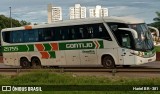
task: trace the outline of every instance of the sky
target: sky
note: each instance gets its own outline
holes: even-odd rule
[[[87,7],[87,13],[89,12],[90,7],[91,8],[95,8],[96,5],[101,5],[101,6],[109,9],[109,16],[131,16],[139,18],[145,20],[146,23],[151,23],[153,22],[153,18],[157,17],[156,16],[155,12],[158,11],[160,12],[160,0],[0,0],[0,14],[2,14],[9,17],[9,13],[10,13],[9,7],[12,7],[12,18],[20,20],[24,20],[28,22],[35,23],[39,23],[37,24],[43,23],[47,23],[47,5],[51,3],[52,4],[55,6],[59,6],[62,7],[63,16],[63,20],[65,20],[69,19],[69,7],[71,7],[75,5],[76,4],[81,4],[81,6],[83,6]],[[87,14],[87,15],[88,17],[89,15]]]

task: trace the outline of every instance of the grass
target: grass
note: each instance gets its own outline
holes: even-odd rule
[[[34,73],[30,73],[21,75],[9,76],[5,76],[1,75],[0,78],[0,85],[160,85],[160,78],[134,78],[134,79],[118,77],[105,77],[87,76],[77,76],[70,74],[62,73],[58,73],[40,72],[32,72]],[[0,92],[0,94],[152,94],[159,94],[160,92],[146,91],[145,92],[139,91],[108,91],[53,91],[47,92],[48,91],[44,92]]]
[[[160,52],[160,46],[156,46],[156,48],[155,46],[156,52]]]

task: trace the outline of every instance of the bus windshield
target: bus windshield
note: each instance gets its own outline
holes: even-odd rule
[[[144,24],[132,24],[128,25],[129,27],[130,28],[131,28],[137,31],[138,37],[138,39],[135,39],[135,49],[137,50],[141,50],[145,51],[152,50],[154,48],[153,39],[151,34],[146,24],[142,23]]]
[[[137,24],[132,24],[116,23],[110,23],[112,22],[106,24],[110,25],[109,26],[111,30],[114,34],[117,40],[117,41],[121,47],[127,48],[140,51],[144,51],[153,50],[154,46],[152,36],[146,24],[145,23]],[[138,36],[138,38],[136,39],[134,38],[132,33],[129,31],[120,30],[117,28],[129,28],[133,29],[137,32]]]

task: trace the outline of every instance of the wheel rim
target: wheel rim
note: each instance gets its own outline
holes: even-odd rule
[[[35,61],[32,61],[32,66],[35,67],[37,66],[35,65],[37,65]]]
[[[105,57],[103,60],[103,66],[107,68],[114,68],[115,66],[114,67],[114,62],[112,58],[110,57]]]
[[[41,68],[41,65],[39,60],[35,59],[33,59],[32,62],[32,68]]]
[[[28,68],[29,66],[29,62],[28,61],[24,59],[23,61],[22,59],[21,66],[24,68]]]
[[[28,62],[27,61],[23,61],[22,64],[22,66],[26,67]]]
[[[105,65],[106,63],[106,66],[110,67],[112,65],[112,61],[110,60],[106,60]]]

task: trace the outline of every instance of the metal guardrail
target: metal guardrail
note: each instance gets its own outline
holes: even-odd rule
[[[114,76],[117,74],[115,73],[124,72],[128,73],[126,72],[133,73],[160,73],[160,68],[150,68],[136,69],[138,68],[132,69],[66,69],[62,68],[56,69],[28,69],[14,68],[1,68],[0,70],[0,74],[2,71],[3,73],[6,72],[13,72],[17,73],[30,72],[39,72],[41,71],[46,72],[44,71],[49,72],[58,72],[62,73],[67,72],[90,72],[88,73],[97,72],[107,72],[112,74],[112,76]]]

